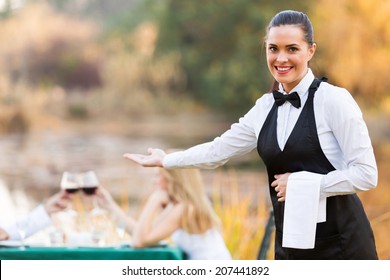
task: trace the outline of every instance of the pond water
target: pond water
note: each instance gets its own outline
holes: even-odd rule
[[[16,217],[24,214],[50,195],[59,190],[61,177],[64,171],[77,171],[94,170],[98,176],[100,181],[113,195],[119,199],[124,196],[133,201],[135,207],[151,191],[154,168],[143,168],[122,157],[124,152],[137,152],[144,153],[148,147],[170,148],[174,145],[178,147],[187,147],[208,138],[206,134],[197,134],[195,128],[191,132],[182,127],[173,127],[174,132],[168,131],[169,137],[150,131],[124,134],[79,128],[71,130],[67,129],[47,130],[20,135],[0,135],[0,153],[2,157],[0,164],[0,215],[1,220],[12,220]],[[243,188],[255,185],[265,186],[266,182],[262,172],[242,171],[235,173],[236,179]],[[203,171],[206,187],[214,184],[216,175],[221,172],[227,172],[225,168],[217,171]],[[220,131],[215,129],[212,131],[219,133],[224,128],[218,125]],[[261,194],[266,188],[260,188]]]
[[[46,132],[46,133],[4,136],[0,138],[0,152],[2,156],[0,163],[0,189],[1,193],[0,200],[1,210],[12,209],[14,211],[7,211],[7,216],[11,219],[13,215],[19,215],[56,191],[59,190],[61,177],[64,171],[74,171],[95,170],[102,184],[113,185],[126,182],[132,185],[146,185],[141,181],[146,178],[150,170],[139,168],[122,157],[123,153],[130,150],[138,150],[138,146],[149,145],[156,145],[153,141],[141,140],[130,140],[126,138],[104,134],[85,134],[77,132]],[[136,194],[142,194],[141,188]]]

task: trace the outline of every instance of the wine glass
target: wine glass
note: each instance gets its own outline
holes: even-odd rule
[[[99,185],[99,181],[94,171],[88,171],[81,174],[80,187],[80,188],[86,196],[92,197],[93,206],[93,210],[90,212],[93,214],[100,214],[101,210],[94,196],[97,189]]]
[[[80,186],[80,182],[79,179],[78,174],[66,171],[65,171],[62,176],[61,183],[61,189],[64,189],[67,193],[71,194],[75,193],[79,190]],[[72,215],[76,215],[78,213],[70,206],[68,206],[68,208],[66,211]]]
[[[125,239],[126,231],[126,226],[124,221],[118,221],[116,227],[116,232],[119,238],[120,244],[120,245],[124,245],[122,244]]]

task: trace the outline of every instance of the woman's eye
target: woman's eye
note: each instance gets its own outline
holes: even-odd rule
[[[290,52],[294,52],[298,51],[298,48],[294,47],[293,47],[289,48],[289,50]]]
[[[277,51],[277,48],[275,47],[269,47],[269,51],[273,52]]]

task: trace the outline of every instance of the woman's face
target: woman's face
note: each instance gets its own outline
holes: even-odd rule
[[[303,78],[306,74],[308,69],[308,63],[314,54],[315,53],[316,45],[309,46],[308,42],[305,39],[303,30],[299,26],[293,25],[283,25],[281,26],[273,27],[269,29],[266,40],[266,44],[267,64],[270,71],[275,80],[283,85],[283,87],[286,92],[290,92]]]

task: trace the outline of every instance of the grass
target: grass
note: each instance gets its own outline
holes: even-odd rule
[[[253,260],[257,258],[259,247],[265,232],[265,228],[269,215],[269,208],[264,197],[259,195],[258,186],[250,186],[247,191],[243,191],[237,179],[237,175],[234,170],[230,170],[227,174],[218,173],[214,180],[212,188],[213,192],[212,197],[213,204],[216,212],[220,218],[222,223],[224,238],[228,248],[232,255],[233,259],[240,260]],[[271,258],[273,254],[272,247],[267,258]]]
[[[265,229],[269,216],[270,205],[264,192],[258,181],[242,183],[240,177],[250,177],[246,174],[242,175],[234,168],[227,171],[213,171],[212,177],[208,178],[209,184],[207,189],[210,193],[210,197],[215,210],[221,221],[224,240],[234,260],[255,260],[264,235]],[[388,208],[389,195],[386,174],[380,180],[378,188],[371,191],[359,194],[371,223],[376,242],[379,259],[390,259],[390,242],[387,235],[390,230],[390,212]],[[75,196],[74,207],[79,213],[73,228],[79,231],[87,231],[95,227],[105,228],[105,244],[113,244],[122,241],[132,239],[128,234],[124,235],[115,220],[106,213],[92,219],[87,215],[90,208],[82,196]],[[123,179],[116,200],[126,212],[137,212],[143,201],[134,201],[129,191],[127,182]],[[273,259],[273,233],[266,259]],[[380,165],[381,171],[386,165]]]
[[[388,171],[390,167],[390,163],[388,159],[390,155],[390,145],[383,145],[381,159],[378,162],[378,168],[379,178],[377,188],[373,190],[360,194],[362,202],[365,208],[373,230],[378,252],[379,259],[386,260],[390,260],[390,242],[389,238],[390,226],[390,210],[389,206],[390,196],[390,174]]]

